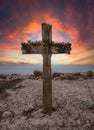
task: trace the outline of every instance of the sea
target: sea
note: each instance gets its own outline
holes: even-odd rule
[[[43,65],[37,65],[23,64],[0,64],[0,74],[16,74],[14,73],[19,74],[33,74],[34,70],[37,70],[42,71],[43,69]],[[71,64],[73,65],[67,64],[60,65],[62,64],[58,65],[52,64],[51,68],[52,70],[52,72],[56,72],[67,73],[84,72],[86,72],[90,70],[94,72],[94,65],[89,65],[91,64],[87,65],[89,64],[83,65],[77,65],[73,64],[75,65]]]

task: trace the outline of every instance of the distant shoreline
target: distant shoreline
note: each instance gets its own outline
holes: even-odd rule
[[[15,65],[6,65],[2,64],[4,65],[0,65],[0,74],[15,74],[13,73],[22,74],[26,74],[24,75],[29,74],[33,74],[34,70],[37,70],[42,71],[43,70],[43,66],[41,65],[20,65],[22,64],[18,65],[19,64]],[[52,66],[52,73],[56,72],[69,73],[73,73],[80,72],[80,73],[89,71],[90,70],[94,72],[94,65],[67,65],[69,64],[65,65],[66,64],[60,65],[54,65],[52,64],[51,68]]]

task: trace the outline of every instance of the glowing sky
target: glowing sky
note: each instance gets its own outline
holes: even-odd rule
[[[40,55],[22,55],[21,50],[21,44],[22,42],[26,42],[28,40],[41,40],[41,23],[45,22],[53,25],[53,41],[60,41],[67,42],[67,41],[72,43],[72,48],[71,55],[61,54],[63,55],[53,55],[52,58],[52,63],[57,64],[88,64],[94,64],[94,0],[0,0],[0,63],[25,63],[38,64],[42,63],[42,56]]]

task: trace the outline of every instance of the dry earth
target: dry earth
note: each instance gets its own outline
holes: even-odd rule
[[[94,103],[94,97],[93,99],[94,93],[94,78],[85,80],[84,79],[78,80],[53,80],[53,101],[54,105],[56,102],[57,106],[57,110],[52,112],[51,114],[46,115],[42,113],[41,103],[42,99],[42,79],[34,80],[35,79],[30,79],[26,78],[28,79],[19,80],[15,79],[15,80],[6,81],[0,84],[0,130],[94,130],[94,109],[91,109],[88,107]]]

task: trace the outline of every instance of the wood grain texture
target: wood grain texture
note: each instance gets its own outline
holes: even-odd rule
[[[53,42],[52,41],[52,25],[51,25],[44,23],[42,25],[42,41],[46,44]]]
[[[43,112],[46,113],[50,113],[52,110],[52,86],[51,71],[51,54],[43,54]]]

